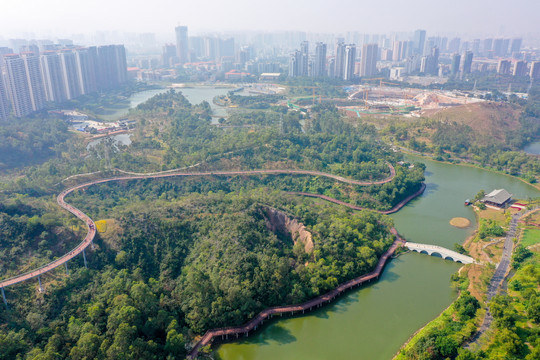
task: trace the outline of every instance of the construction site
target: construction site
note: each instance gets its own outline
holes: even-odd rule
[[[402,88],[397,84],[384,81],[384,79],[372,79],[367,83],[345,88],[348,94],[348,101],[360,103],[360,105],[348,106],[340,106],[341,109],[355,114],[359,117],[366,115],[397,115],[414,117],[418,117],[439,110],[461,105],[485,101],[481,99],[470,97],[458,91],[428,90],[412,88]]]

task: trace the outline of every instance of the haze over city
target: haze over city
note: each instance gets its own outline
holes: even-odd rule
[[[12,3],[2,9],[3,19],[0,25],[0,33],[4,37],[24,37],[65,36],[71,34],[82,34],[100,31],[151,32],[159,34],[170,34],[170,29],[179,24],[189,24],[191,32],[256,30],[263,31],[290,30],[322,33],[356,31],[374,33],[378,32],[409,31],[422,27],[431,33],[454,34],[525,36],[538,33],[538,15],[540,11],[540,2],[532,0],[517,0],[510,3],[500,0],[491,1],[487,0],[440,2],[420,0],[402,1],[366,1],[340,0],[331,2],[320,0],[310,1],[306,0],[294,1],[277,0],[270,3],[255,2],[246,0],[224,1],[211,0],[204,3],[168,0],[147,1],[143,0],[115,0],[77,1],[55,0],[45,1],[30,0]]]
[[[124,360],[287,359],[451,360],[540,359],[540,0],[277,0],[273,1],[239,0],[4,0],[0,25],[0,360]]]

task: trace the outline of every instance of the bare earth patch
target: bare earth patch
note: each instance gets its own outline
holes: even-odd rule
[[[460,228],[466,228],[470,226],[471,224],[470,220],[466,219],[468,218],[459,217],[455,217],[450,220],[450,224],[455,227]]]

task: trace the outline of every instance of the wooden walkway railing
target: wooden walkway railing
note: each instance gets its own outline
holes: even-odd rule
[[[66,203],[64,199],[67,195],[75,190],[88,186],[90,184],[82,184],[63,191],[58,195],[57,200],[58,205],[71,213],[84,222],[88,229],[87,235],[85,237],[82,242],[69,252],[61,257],[49,263],[31,271],[0,281],[0,290],[7,286],[13,285],[41,275],[59,266],[64,264],[84,251],[92,242],[96,234],[96,228],[92,219],[80,210]]]
[[[403,200],[389,210],[384,211],[380,210],[376,210],[365,208],[359,207],[343,201],[339,200],[323,195],[309,193],[299,192],[288,192],[288,194],[295,195],[299,195],[309,197],[318,198],[334,203],[348,207],[355,210],[366,210],[375,211],[386,215],[394,213],[398,211],[409,202],[413,199],[420,195],[425,191],[426,187],[426,183],[421,183],[420,189]]]
[[[301,304],[267,308],[261,312],[244,325],[236,327],[231,327],[219,328],[207,331],[191,350],[188,357],[192,359],[197,358],[200,348],[211,343],[214,338],[219,337],[223,340],[228,339],[229,336],[237,338],[242,335],[248,336],[249,332],[253,331],[267,319],[279,314],[289,314],[294,315],[294,313],[310,311],[323,305],[323,304],[332,302],[335,298],[350,289],[375,279],[379,277],[388,260],[399,246],[403,245],[404,241],[400,238],[395,228],[390,231],[396,236],[396,239],[390,247],[381,257],[375,269],[371,272],[341,284],[338,287],[331,291]]]

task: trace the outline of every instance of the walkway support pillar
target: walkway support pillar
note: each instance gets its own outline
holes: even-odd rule
[[[82,253],[84,262],[85,268],[89,268],[87,266],[87,258],[86,260],[85,250],[83,249]]]
[[[40,292],[43,292],[43,289],[40,277],[40,275],[36,276],[38,277],[39,289]]]
[[[67,264],[67,260],[64,264],[65,264],[66,274],[68,276],[69,276],[69,272]]]
[[[0,287],[3,299],[3,301],[7,309],[8,309],[8,305],[4,290],[3,286],[1,289]]]

